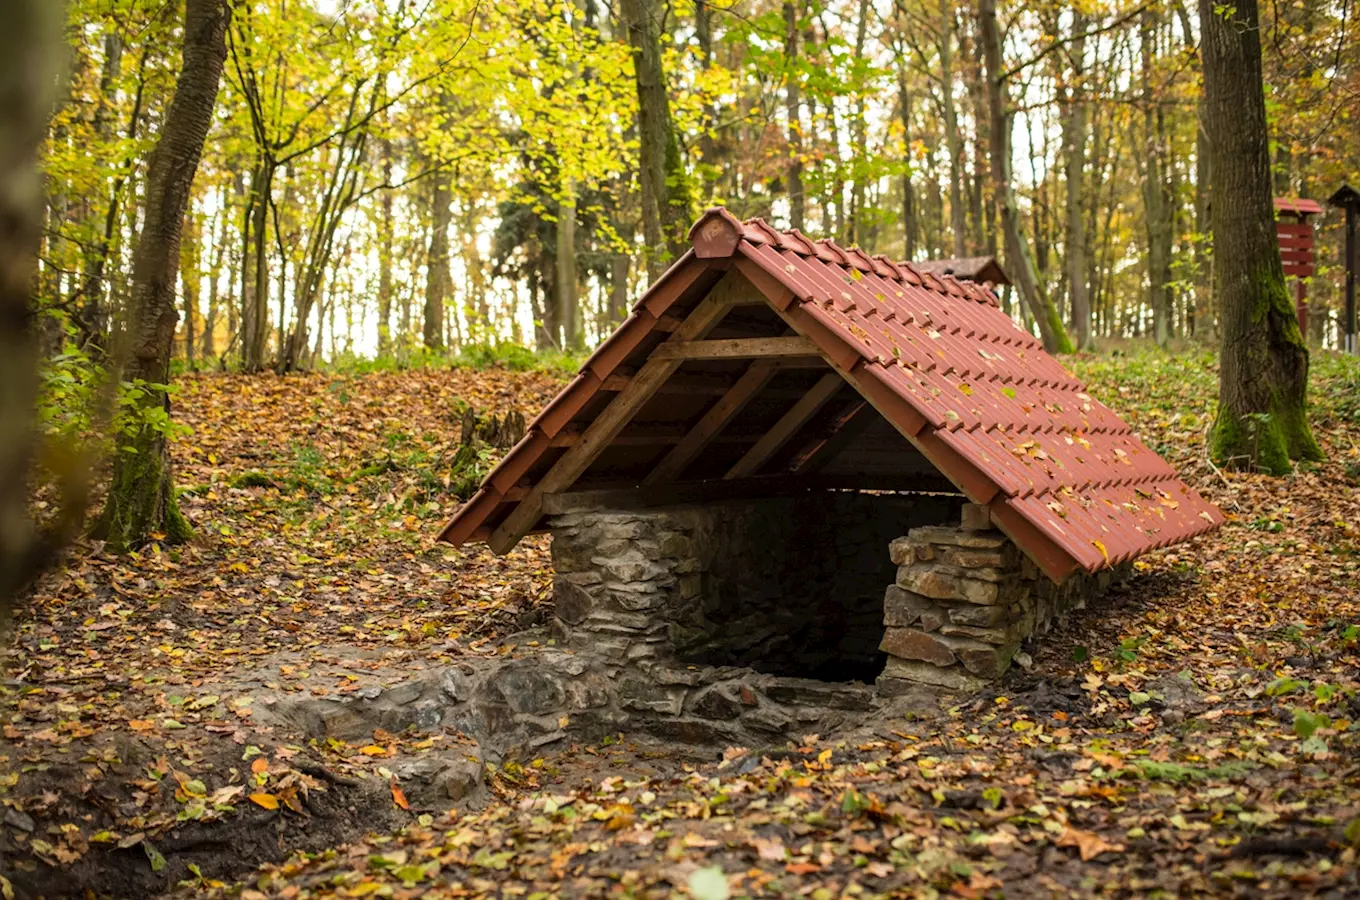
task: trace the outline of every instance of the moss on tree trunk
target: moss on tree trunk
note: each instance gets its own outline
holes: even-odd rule
[[[121,455],[115,469],[105,506],[92,532],[95,537],[105,540],[109,548],[119,552],[133,550],[152,540],[162,540],[168,543],[181,543],[192,537],[192,529],[180,509],[173,485],[165,438],[150,427],[144,427],[119,451]]]
[[[174,95],[147,168],[143,224],[133,256],[132,278],[125,323],[117,341],[118,357],[129,357],[121,376],[141,391],[137,406],[119,435],[108,499],[92,533],[108,542],[110,549],[129,550],[153,540],[183,541],[192,534],[175,498],[166,439],[169,410],[168,384],[176,323],[176,287],[182,228],[192,184],[211,123],[227,51],[225,37],[232,10],[227,0],[187,0],[184,5],[183,60]]]
[[[1210,438],[1211,458],[1223,465],[1239,468],[1255,468],[1276,475],[1288,474],[1294,460],[1319,460],[1323,457],[1308,424],[1306,392],[1309,363],[1308,352],[1285,286],[1282,268],[1267,261],[1256,275],[1244,315],[1225,315],[1219,410]]]
[[[1307,422],[1308,353],[1286,287],[1275,228],[1256,0],[1245,0],[1225,9],[1212,0],[1200,0],[1205,91],[1204,120],[1210,151],[1213,281],[1223,308],[1219,411],[1210,438],[1210,455],[1222,465],[1285,474],[1295,460],[1318,460],[1322,455]]]

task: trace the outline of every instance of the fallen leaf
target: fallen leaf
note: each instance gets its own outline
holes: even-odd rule
[[[251,802],[265,809],[270,810],[278,809],[279,805],[279,800],[274,794],[258,792],[249,795],[248,798]]]
[[[1123,844],[1111,844],[1095,833],[1074,828],[1069,825],[1057,841],[1057,846],[1064,847],[1077,847],[1082,861],[1089,861],[1103,853],[1110,852],[1118,853],[1123,852],[1124,848]]]

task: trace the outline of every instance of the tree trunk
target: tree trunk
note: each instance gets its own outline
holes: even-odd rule
[[[227,225],[229,218],[228,207],[224,206],[217,214],[218,227],[214,245],[214,253],[209,272],[207,308],[202,330],[201,345],[202,356],[207,363],[216,355],[215,332],[219,315],[220,282],[227,244]],[[222,200],[226,201],[226,191],[222,190]],[[230,285],[232,276],[229,271],[228,283]]]
[[[1140,31],[1141,74],[1145,140],[1143,157],[1146,161],[1143,193],[1148,244],[1147,273],[1150,305],[1153,311],[1154,337],[1158,346],[1166,347],[1171,335],[1171,224],[1168,218],[1170,199],[1167,194],[1166,171],[1169,161],[1166,157],[1166,141],[1164,133],[1164,119],[1157,108],[1159,99],[1152,94],[1153,66],[1156,55],[1157,18],[1153,10],[1142,12]]]
[[[267,155],[261,158],[252,174],[246,248],[248,278],[243,279],[242,323],[243,333],[242,342],[243,368],[249,372],[258,372],[264,368],[269,331],[268,297],[269,293],[267,243],[269,202],[277,162]]]
[[[378,307],[378,356],[385,356],[391,353],[391,323],[393,292],[393,277],[392,264],[394,232],[393,201],[394,188],[383,187],[380,194],[377,229],[379,278],[377,303]],[[380,141],[382,164],[382,177],[384,186],[392,183],[393,162],[391,141],[385,138]]]
[[[1197,105],[1195,186],[1194,199],[1195,230],[1194,253],[1195,266],[1194,305],[1190,317],[1191,331],[1202,339],[1214,334],[1217,318],[1215,314],[1208,249],[1212,241],[1212,228],[1209,205],[1210,187],[1210,152],[1205,129],[1206,108],[1202,95]]]
[[[872,249],[872,243],[867,239],[869,226],[865,210],[867,173],[852,169],[851,206],[847,222],[847,239],[852,246],[859,245]],[[859,153],[868,151],[866,108],[866,93],[861,89],[857,93],[852,121],[850,127],[853,152],[852,160],[857,158]],[[864,60],[864,53],[870,7],[868,0],[860,0],[855,34],[854,57],[858,62]]]
[[[78,319],[83,333],[82,344],[103,346],[107,325],[103,300],[104,279],[103,275],[111,246],[110,221],[117,222],[118,203],[127,168],[114,177],[108,205],[104,210],[103,224],[91,219],[86,226],[91,234],[102,227],[103,237],[83,253],[82,302]],[[114,117],[116,110],[116,82],[122,73],[123,41],[119,33],[111,31],[104,36],[103,60],[98,88],[94,101],[96,105],[91,128],[101,145],[107,146],[114,140]],[[134,105],[131,131],[134,138],[141,108],[140,91]],[[147,54],[144,49],[142,56],[142,71],[144,76]]]
[[[431,202],[431,234],[428,254],[423,326],[423,341],[427,350],[442,353],[445,347],[444,336],[444,306],[449,293],[451,278],[449,267],[449,248],[448,233],[451,220],[449,176],[445,174],[440,174],[435,177]]]
[[[134,256],[126,336],[129,355],[124,377],[143,388],[130,433],[120,436],[108,498],[94,533],[114,549],[134,548],[159,535],[172,542],[186,540],[191,533],[175,498],[164,426],[169,414],[168,377],[176,323],[175,288],[181,231],[193,181],[211,124],[226,53],[225,34],[230,15],[228,0],[187,0],[184,17],[183,60],[175,91],[147,169],[145,216]]]
[[[1010,115],[1006,109],[1005,84],[1002,73],[1001,41],[996,12],[996,0],[979,0],[980,39],[986,64],[988,104],[990,109],[990,164],[995,195],[1005,241],[1007,270],[1038,326],[1045,349],[1051,353],[1072,353],[1073,347],[1056,306],[1040,284],[1031,250],[1023,234],[1021,217],[1011,182],[1010,163]]]
[[[606,327],[606,333],[618,325],[628,315],[629,287],[629,278],[631,266],[631,257],[625,253],[617,253],[612,256],[611,278]]]
[[[185,217],[183,238],[181,244],[180,278],[183,290],[184,320],[184,355],[187,368],[192,372],[195,368],[195,340],[202,280],[200,268],[202,237],[200,220],[195,214],[191,203]]]
[[[939,47],[943,120],[946,147],[949,157],[949,175],[948,194],[954,258],[968,257],[967,226],[967,209],[963,189],[964,143],[959,129],[954,91],[953,53],[954,33],[954,10],[951,0],[941,0],[942,17]]]
[[[687,232],[691,220],[689,184],[672,119],[662,61],[654,0],[619,0],[619,15],[631,45],[638,99],[637,121],[640,144],[640,174],[644,229],[649,274],[654,280],[688,247]]]
[[[802,128],[800,115],[801,101],[801,78],[798,69],[798,31],[799,15],[796,0],[783,0],[782,9],[785,26],[784,60],[785,64],[785,107],[789,155],[786,167],[787,191],[790,208],[789,220],[791,228],[803,230],[805,226],[806,204],[804,183],[802,178],[803,156]]]
[[[1309,358],[1286,286],[1275,229],[1257,5],[1256,0],[1239,0],[1234,9],[1224,11],[1214,0],[1200,0],[1201,43],[1205,90],[1205,124],[1211,152],[1211,212],[1215,244],[1212,255],[1215,291],[1222,296],[1223,317],[1219,408],[1210,441],[1211,456],[1222,464],[1286,474],[1293,460],[1322,458],[1305,415]]]
[[[44,217],[43,182],[38,169],[38,155],[59,84],[64,4],[49,0],[9,0],[3,4],[5,29],[0,30],[0,95],[7,100],[0,104],[0,223],[0,345],[0,473],[0,631],[6,626],[15,596],[55,555],[58,545],[40,538],[28,514],[37,445],[34,414],[38,384],[38,336],[31,307]],[[72,479],[83,483],[83,473],[74,473]]]
[[[578,325],[579,321],[577,273],[575,240],[576,230],[576,211],[575,198],[571,193],[573,186],[567,185],[568,197],[559,202],[556,226],[556,275],[557,307],[561,318],[564,348],[574,350],[581,349],[581,337]]]
[[[902,189],[903,245],[903,260],[910,261],[915,258],[918,231],[919,227],[917,203],[912,177],[911,149],[912,121],[911,94],[908,87],[906,71],[903,66],[898,66],[898,79],[899,97],[898,102],[900,119],[903,129],[902,145],[903,161]]]
[[[1062,126],[1066,179],[1065,267],[1067,272],[1071,321],[1077,350],[1093,350],[1090,295],[1088,281],[1087,243],[1085,209],[1085,154],[1089,108],[1084,96],[1086,89],[1084,81],[1085,32],[1090,20],[1079,12],[1074,12],[1071,28],[1073,36],[1070,52],[1073,65]]]

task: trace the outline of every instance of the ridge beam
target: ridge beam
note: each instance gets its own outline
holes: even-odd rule
[[[652,360],[679,360],[748,359],[820,356],[820,350],[815,342],[808,338],[800,336],[735,339],[674,341],[660,345],[652,353]]]

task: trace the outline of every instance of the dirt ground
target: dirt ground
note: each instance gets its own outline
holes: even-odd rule
[[[1015,668],[995,691],[956,706],[773,748],[665,748],[619,738],[492,766],[486,791],[452,807],[413,796],[396,771],[425,755],[459,751],[459,735],[411,730],[328,739],[282,726],[266,708],[279,697],[345,697],[463,659],[535,652],[507,636],[543,621],[551,572],[542,539],[500,560],[481,547],[456,552],[431,540],[454,505],[446,484],[462,407],[532,414],[560,383],[546,375],[451,370],[292,378],[186,377],[174,410],[195,432],[175,445],[176,476],[198,536],[191,545],[116,558],[87,543],[38,587],[15,627],[0,677],[0,886],[21,896],[461,897],[476,896],[956,896],[1356,896],[1360,804],[1360,368],[1339,359],[1315,360],[1313,421],[1329,460],[1283,479],[1218,471],[1202,457],[1216,381],[1211,356],[1078,359],[1078,373],[1231,518],[1218,534],[1141,559],[1133,583],[1037,642],[1031,669]]]

